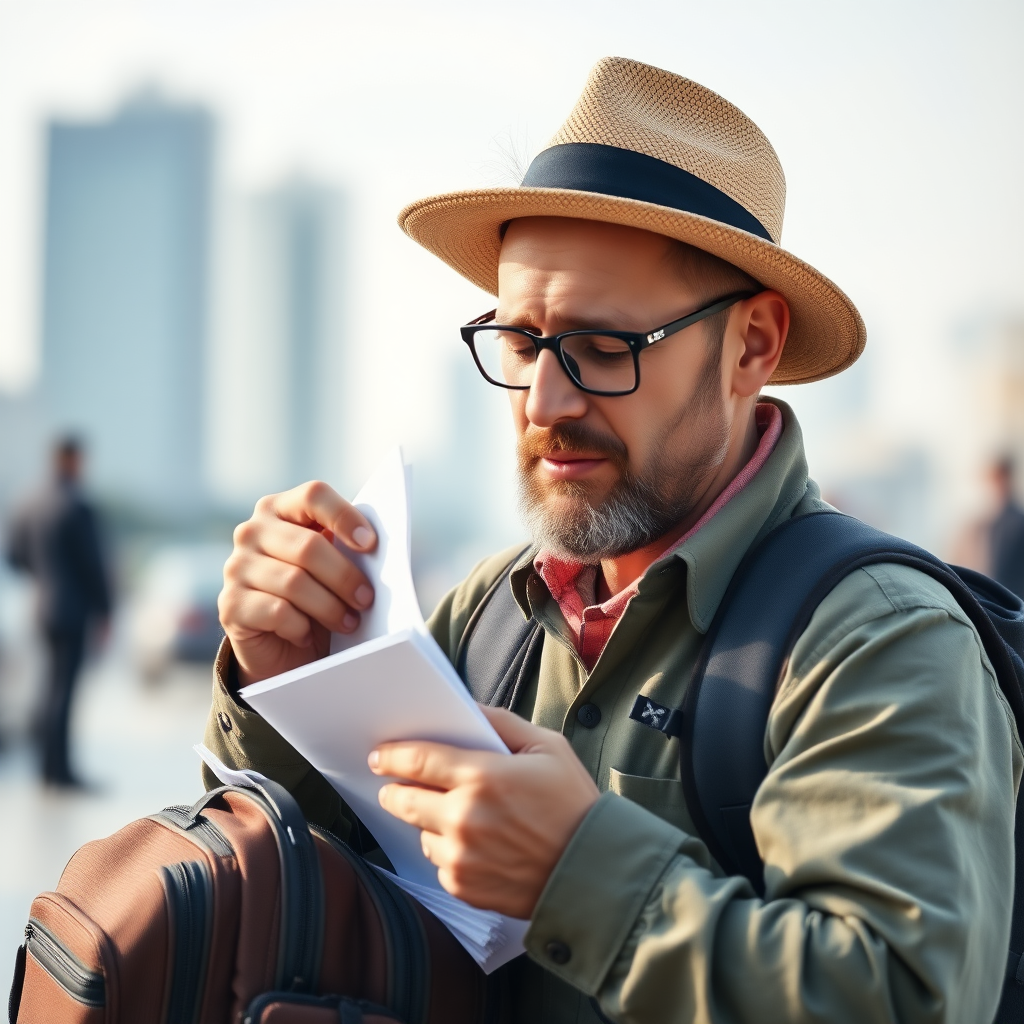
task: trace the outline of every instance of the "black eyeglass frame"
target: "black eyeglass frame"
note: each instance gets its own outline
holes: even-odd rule
[[[748,290],[727,295],[691,313],[645,333],[610,330],[586,329],[564,332],[551,336],[538,336],[524,328],[507,326],[493,323],[497,310],[486,313],[460,328],[462,339],[467,345],[482,376],[491,384],[509,390],[528,390],[532,385],[513,385],[496,380],[487,373],[477,353],[474,338],[479,330],[499,330],[512,332],[528,338],[535,344],[537,359],[545,348],[553,351],[563,371],[575,386],[586,393],[606,397],[617,397],[634,393],[640,386],[639,356],[644,349],[698,322],[725,310],[738,302],[753,297],[761,292]],[[609,391],[588,388],[572,372],[562,350],[562,339],[581,335],[601,335],[626,341],[634,362],[634,386],[629,390]]]

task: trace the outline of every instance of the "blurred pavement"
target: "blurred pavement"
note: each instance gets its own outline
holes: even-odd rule
[[[0,968],[0,992],[5,1000],[9,990],[15,955],[28,915],[29,906],[36,893],[54,888],[68,859],[83,843],[108,835],[131,821],[173,803],[191,803],[202,793],[199,758],[190,747],[201,739],[209,701],[209,666],[173,666],[159,682],[145,685],[117,649],[85,671],[77,697],[72,729],[72,762],[78,772],[96,791],[80,794],[48,790],[37,783],[32,753],[25,745],[12,743],[0,750]],[[0,685],[0,698],[15,688],[9,674]]]

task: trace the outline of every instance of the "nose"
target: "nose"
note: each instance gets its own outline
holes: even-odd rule
[[[525,409],[526,416],[533,425],[544,428],[549,427],[560,420],[581,418],[586,414],[588,406],[586,394],[577,388],[562,369],[554,352],[549,349],[540,351],[536,364],[533,382],[530,388]]]

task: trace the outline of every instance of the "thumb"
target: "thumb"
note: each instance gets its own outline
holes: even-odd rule
[[[482,711],[512,753],[522,753],[538,750],[545,746],[545,741],[551,734],[551,730],[540,727],[507,710],[480,705]]]

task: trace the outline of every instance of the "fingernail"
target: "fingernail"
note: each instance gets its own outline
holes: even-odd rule
[[[378,750],[372,750],[368,756],[368,764],[371,769],[375,769],[378,767],[380,758]]]
[[[368,585],[362,584],[355,590],[354,597],[356,602],[360,607],[365,608],[369,606],[373,601],[374,597],[374,592]]]
[[[350,613],[346,613],[342,621],[343,630],[349,631],[353,630],[358,624],[359,620],[358,616]]]
[[[361,548],[368,548],[373,544],[375,537],[373,532],[368,528],[364,526],[357,526],[352,533],[352,539],[356,547]]]

